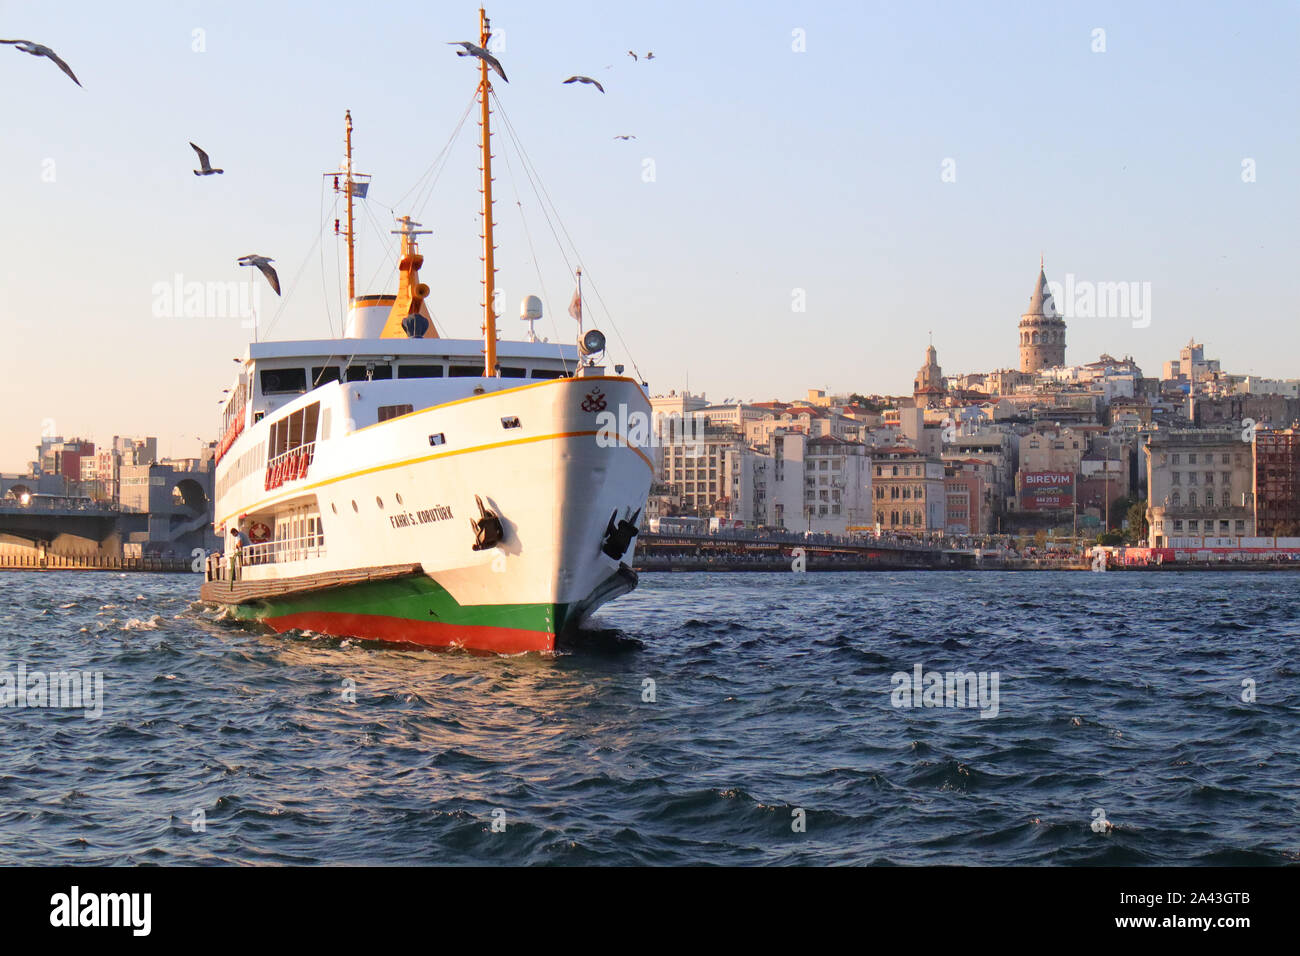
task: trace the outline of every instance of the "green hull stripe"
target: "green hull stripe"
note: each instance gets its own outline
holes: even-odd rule
[[[460,605],[449,592],[426,575],[365,583],[293,596],[261,600],[232,607],[236,618],[245,620],[282,617],[302,613],[362,614],[466,627],[489,626],[553,633],[563,628],[572,605],[543,603],[531,604]]]

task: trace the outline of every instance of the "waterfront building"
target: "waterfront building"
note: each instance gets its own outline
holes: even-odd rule
[[[711,516],[718,501],[729,497],[729,486],[724,465],[728,452],[742,450],[746,447],[741,433],[728,426],[715,426],[704,420],[697,420],[690,429],[674,431],[666,424],[659,449],[657,481],[672,488],[680,496],[682,509],[686,514]]]
[[[865,445],[827,435],[812,439],[807,443],[804,461],[804,494],[805,530],[843,535],[850,528],[864,528],[872,522],[871,497],[871,464]]]
[[[943,444],[942,458],[945,464],[960,464],[968,470],[977,462],[983,465],[979,470],[990,499],[990,510],[994,515],[1005,511],[1007,499],[1014,493],[1014,481],[1018,466],[1019,438],[1007,426],[985,426],[969,431],[962,431]]]
[[[646,528],[650,519],[674,515],[678,514],[681,507],[681,500],[680,495],[674,493],[671,486],[657,482],[652,484],[643,514],[640,520],[640,527]]]
[[[1300,434],[1294,427],[1278,431],[1256,430],[1254,434],[1254,493],[1256,533],[1265,536],[1300,536]]]
[[[915,534],[942,533],[948,522],[944,485],[945,477],[944,463],[936,456],[926,455],[911,447],[893,446],[871,451],[872,496],[876,523],[884,531]]]
[[[1161,429],[1147,437],[1148,523],[1151,547],[1173,547],[1183,538],[1255,536],[1256,530],[1254,507],[1255,470],[1252,443],[1243,441],[1241,428]]]
[[[43,439],[38,447],[39,472],[46,476],[54,476],[62,480],[63,490],[70,494],[81,494],[82,464],[83,459],[94,457],[95,447],[93,442],[77,438],[66,440],[59,438]]]
[[[950,535],[983,534],[991,531],[992,505],[992,492],[984,476],[991,467],[988,463],[975,459],[945,462],[944,490],[945,494],[945,532]]]

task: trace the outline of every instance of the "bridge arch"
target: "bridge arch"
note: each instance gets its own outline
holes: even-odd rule
[[[183,478],[175,483],[172,489],[173,504],[177,507],[184,507],[195,512],[205,512],[208,507],[208,496],[200,483],[192,478]]]

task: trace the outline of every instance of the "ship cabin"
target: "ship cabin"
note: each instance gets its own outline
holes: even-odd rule
[[[372,400],[348,404],[353,428],[361,428],[397,416],[467,396],[472,387],[462,379],[475,378],[492,390],[511,387],[533,381],[578,375],[581,362],[577,346],[542,342],[500,342],[498,353],[498,377],[485,380],[481,340],[349,338],[252,343],[243,359],[238,377],[225,402],[218,461],[244,431],[292,404],[296,408],[280,422],[273,421],[265,460],[315,439],[316,421],[307,421],[316,405],[298,399],[336,383],[376,383],[366,390]],[[601,369],[588,368],[582,372],[599,374]]]

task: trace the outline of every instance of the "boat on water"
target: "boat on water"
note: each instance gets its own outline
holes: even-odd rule
[[[364,177],[352,172],[350,113],[340,189],[347,203],[348,315],[342,338],[251,343],[224,404],[215,480],[214,525],[226,551],[209,559],[200,595],[241,619],[262,621],[278,632],[296,629],[338,636],[503,653],[555,650],[556,637],[581,624],[595,609],[637,586],[631,559],[654,468],[647,438],[613,434],[600,416],[649,420],[650,407],[644,384],[621,374],[605,374],[603,333],[589,328],[574,345],[539,342],[530,330],[525,341],[498,340],[493,232],[490,84],[488,62],[481,58],[479,82],[484,314],[482,339],[440,338],[425,301],[430,291],[420,280],[419,222],[399,218],[400,257],[396,295],[356,295],[352,207]],[[480,10],[480,48],[489,49],[490,23]],[[540,316],[540,302],[525,299],[525,320]]]

